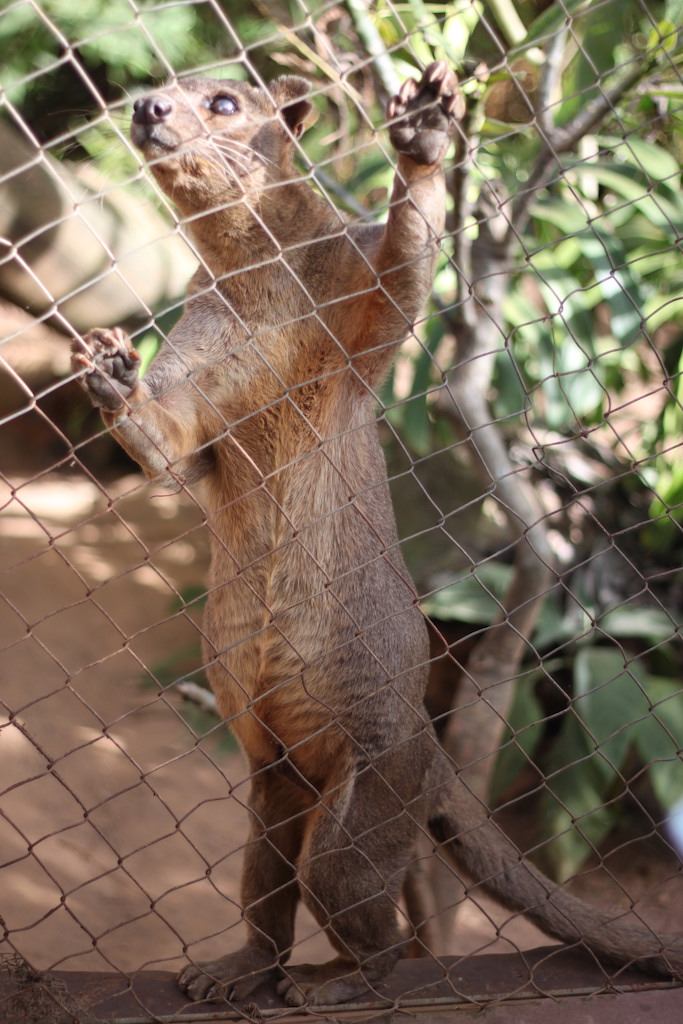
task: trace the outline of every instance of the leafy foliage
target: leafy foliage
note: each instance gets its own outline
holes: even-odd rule
[[[577,13],[566,43],[551,118],[556,126],[566,125],[634,62],[652,60],[659,67],[653,83],[629,96],[597,128],[584,136],[578,151],[556,158],[557,172],[530,206],[522,247],[505,302],[507,335],[496,352],[490,407],[509,437],[524,430],[526,414],[533,410],[534,433],[544,430],[555,441],[592,432],[611,448],[629,501],[646,485],[653,497],[644,509],[640,539],[652,556],[676,561],[681,555],[683,476],[679,456],[683,392],[681,386],[681,41],[677,4],[552,4],[528,27],[515,56],[528,59],[513,78],[490,80],[482,102],[481,142],[474,159],[469,188],[477,195],[483,183],[495,183],[501,203],[524,189],[528,170],[541,146],[537,126],[530,123],[537,73],[530,52],[562,29],[567,10]],[[681,689],[676,604],[668,609],[657,600],[622,605],[608,612],[585,595],[546,600],[533,638],[543,668],[531,667],[519,682],[510,721],[512,736],[499,756],[493,792],[499,795],[533,756],[542,756],[543,796],[538,804],[544,835],[549,837],[542,854],[552,873],[566,878],[616,824],[625,783],[646,764],[652,788],[664,810],[671,809],[683,792],[683,695]],[[409,385],[385,394],[390,417],[421,455],[437,444],[438,409],[430,397],[437,392],[444,341],[432,328],[406,358],[413,365]],[[428,614],[483,626],[499,616],[512,568],[492,561],[454,581],[424,603]],[[639,389],[655,392],[669,375],[670,386],[662,392],[655,414],[630,433],[628,447],[604,427],[623,394],[625,406]],[[534,685],[559,677],[569,705],[550,727]],[[516,83],[529,99],[526,115],[516,105],[493,103],[496,91]],[[458,297],[447,264],[435,282],[440,306],[447,307]],[[481,23],[472,26],[466,52],[479,58]]]
[[[563,602],[555,592],[544,604],[532,641],[540,663],[521,675],[509,715],[509,729],[498,756],[492,782],[492,800],[499,800],[524,768],[540,754],[544,783],[537,810],[545,841],[541,854],[547,870],[560,879],[568,878],[620,821],[620,802],[626,783],[646,765],[652,789],[663,809],[674,808],[683,794],[683,704],[676,622],[656,601],[634,600],[601,614],[584,592],[579,600],[569,594]],[[492,560],[434,594],[425,604],[426,612],[441,621],[452,619],[478,626],[488,625],[497,618],[513,568]],[[551,684],[561,696],[564,709],[548,716],[537,693],[540,684]]]

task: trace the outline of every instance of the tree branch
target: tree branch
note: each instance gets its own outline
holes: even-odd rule
[[[509,235],[510,244],[524,232],[529,216],[529,208],[537,192],[551,181],[555,165],[559,165],[558,156],[575,148],[578,142],[610,113],[623,96],[647,77],[656,65],[656,61],[652,58],[635,67],[610,88],[602,92],[590,103],[566,126],[558,129],[547,126],[542,144],[526,184],[518,193],[513,202],[510,218]]]
[[[457,127],[455,155],[449,175],[449,189],[453,202],[453,209],[447,223],[453,246],[452,257],[456,272],[456,294],[455,305],[458,310],[458,315],[468,320],[470,328],[474,326],[474,321],[469,319],[473,305],[464,301],[468,296],[464,293],[463,285],[467,286],[468,294],[473,281],[472,262],[472,244],[465,229],[473,210],[473,204],[469,196],[472,173],[471,153],[478,147],[484,116],[483,104],[485,83],[489,75],[488,68],[482,63],[475,68],[472,76],[479,84],[475,91],[469,91],[466,97],[466,108],[464,117]],[[451,320],[452,333],[456,337],[457,331]],[[442,308],[442,314],[449,316]]]
[[[493,362],[505,339],[502,308],[509,277],[507,224],[499,214],[489,219],[481,219],[478,238],[472,243],[474,290],[469,300],[470,314],[463,316],[457,333],[458,361],[448,378],[438,401],[438,411],[466,430],[485,486],[507,519],[515,550],[514,574],[503,602],[498,624],[484,632],[470,654],[458,690],[459,707],[449,718],[441,741],[457,765],[468,770],[468,785],[483,801],[487,799],[494,759],[510,706],[515,681],[543,599],[550,586],[552,555],[542,515],[531,487],[513,467],[500,432],[491,417],[488,396]]]
[[[536,120],[542,134],[546,139],[553,134],[554,124],[551,111],[554,97],[560,81],[562,72],[562,59],[566,42],[567,30],[564,25],[554,36],[549,43],[540,79],[536,107]]]
[[[372,19],[369,15],[370,5],[366,0],[346,0],[346,4],[357,32],[368,54],[372,58],[374,70],[384,95],[380,98],[385,102],[391,96],[398,92],[401,81],[394,68],[391,57]]]
[[[467,785],[485,802],[502,726],[506,720],[514,684],[542,602],[553,581],[553,555],[533,489],[512,466],[504,443],[491,415],[487,399],[495,354],[505,342],[503,304],[509,279],[511,250],[527,224],[530,205],[538,191],[548,183],[561,153],[572,150],[586,134],[600,124],[627,92],[644,79],[655,64],[654,59],[633,69],[579,112],[567,126],[556,129],[549,112],[559,78],[565,34],[562,30],[551,40],[540,84],[536,117],[543,141],[525,187],[515,196],[509,220],[504,218],[505,203],[495,193],[492,183],[487,182],[480,198],[479,236],[471,243],[471,278],[473,285],[454,311],[446,312],[447,323],[457,342],[458,358],[437,403],[438,411],[466,430],[486,487],[507,518],[515,549],[515,568],[498,623],[484,633],[470,654],[459,689],[459,705],[448,721],[442,741],[458,766],[467,772]],[[455,240],[459,238],[463,223],[454,223]],[[456,253],[463,244],[454,240]],[[460,214],[465,207],[455,204]]]

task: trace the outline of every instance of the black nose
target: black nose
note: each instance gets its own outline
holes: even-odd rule
[[[133,123],[147,125],[160,123],[168,119],[173,109],[173,103],[168,97],[161,95],[152,95],[137,100],[134,105]]]

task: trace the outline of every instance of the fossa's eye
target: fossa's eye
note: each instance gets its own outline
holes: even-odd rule
[[[238,108],[237,102],[230,96],[219,94],[213,98],[210,104],[210,108],[212,112],[221,115],[231,115],[237,112]]]

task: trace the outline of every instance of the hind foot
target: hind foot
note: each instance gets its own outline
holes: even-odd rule
[[[284,969],[285,978],[276,986],[278,992],[290,1006],[336,1005],[366,994],[370,984],[377,980],[381,980],[388,971],[372,971],[364,974],[358,965],[338,958],[325,964],[300,965]]]
[[[272,952],[247,947],[234,953],[203,964],[189,964],[180,973],[177,980],[180,988],[192,1001],[205,1001],[216,1002],[245,1000],[259,985],[273,977],[281,977]]]

